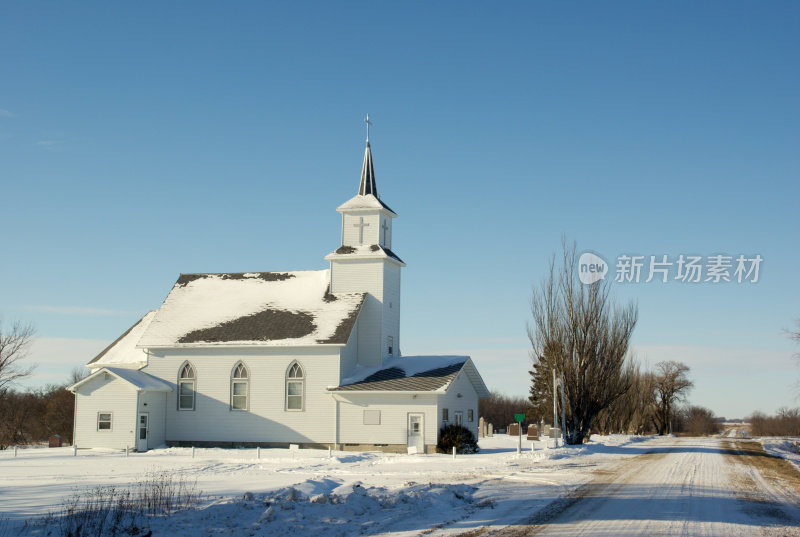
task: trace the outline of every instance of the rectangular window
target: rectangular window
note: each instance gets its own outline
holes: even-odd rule
[[[234,381],[232,384],[232,408],[238,410],[247,410],[247,382]]]
[[[112,430],[112,413],[106,413],[100,412],[102,413],[98,413],[98,424],[97,426],[98,430]]]
[[[380,410],[363,410],[363,425],[380,425],[381,414]]]
[[[194,410],[194,382],[190,381],[181,381],[179,387],[179,410]]]
[[[302,410],[303,394],[303,381],[287,381],[287,410]]]
[[[454,412],[454,421],[455,425],[462,425],[463,419],[463,412],[457,411],[458,412]]]
[[[444,421],[448,421],[449,417],[449,411],[447,408],[443,408],[442,411],[442,420]]]
[[[393,338],[392,336],[388,336],[387,341],[388,351],[388,355],[393,355]]]
[[[474,420],[474,413],[473,409],[468,409],[467,414],[468,412],[467,420],[468,418],[468,422],[473,422]]]

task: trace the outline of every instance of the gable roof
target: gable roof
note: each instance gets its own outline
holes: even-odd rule
[[[173,391],[172,387],[165,382],[153,376],[139,370],[123,368],[104,367],[73,385],[67,388],[74,393],[80,386],[101,375],[108,374],[128,384],[138,391],[146,391],[169,392]]]
[[[357,370],[356,374],[342,381],[340,386],[328,389],[333,392],[430,392],[445,393],[460,371],[464,371],[478,394],[478,397],[489,397],[489,392],[469,356],[414,356],[389,359],[382,367]]]
[[[366,293],[329,293],[329,270],[312,271],[205,274],[182,274],[177,281],[138,343],[138,347],[218,346],[233,345],[304,346],[324,344],[343,345],[348,341]]]
[[[150,311],[90,361],[87,365],[92,368],[114,365],[145,365],[147,362],[147,356],[144,350],[137,348],[136,344],[152,321],[155,315],[156,311]]]

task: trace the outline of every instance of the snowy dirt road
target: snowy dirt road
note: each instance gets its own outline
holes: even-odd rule
[[[616,467],[597,470],[592,479],[523,521],[494,532],[481,528],[463,535],[529,536],[726,536],[800,536],[800,475],[790,463],[767,455],[759,443],[724,439],[702,438],[670,438],[662,441],[648,453],[622,461]]]

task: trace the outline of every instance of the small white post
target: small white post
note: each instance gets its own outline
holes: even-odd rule
[[[73,442],[73,456],[77,456],[77,444]]]
[[[534,442],[531,442],[530,447],[532,454],[534,451]]]
[[[126,458],[129,457],[129,447],[130,446],[126,445],[125,452]]]
[[[19,447],[15,445],[14,448],[14,457],[17,457],[18,448]]]
[[[454,445],[452,450],[453,460],[457,459],[456,458],[456,448]]]
[[[195,448],[196,447],[192,446],[192,458],[195,458]]]
[[[328,451],[328,458],[332,458],[332,448],[333,447],[329,446]]]
[[[260,446],[257,446],[257,459],[260,459],[260,448],[261,450]]]

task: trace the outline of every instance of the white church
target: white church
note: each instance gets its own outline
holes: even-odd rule
[[[69,388],[75,393],[75,442],[78,448],[107,447],[143,451],[160,446],[196,446],[331,447],[338,450],[434,451],[442,425],[459,423],[478,434],[478,399],[491,395],[471,359],[466,356],[400,356],[400,284],[403,262],[392,250],[392,224],[397,215],[378,196],[368,135],[358,194],[337,208],[341,216],[341,246],[326,256],[329,270],[181,275],[159,309],[150,312],[87,364],[92,374]]]

